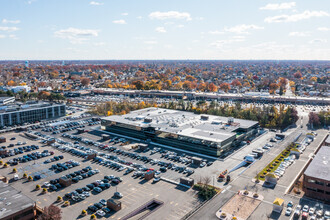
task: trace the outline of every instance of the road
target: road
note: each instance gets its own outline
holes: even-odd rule
[[[295,177],[306,163],[323,138],[327,135],[328,131],[324,130],[318,131],[318,135],[312,143],[307,147],[305,151],[298,160],[296,160],[294,164],[287,168],[286,172],[283,177],[280,178],[277,185],[274,189],[269,189],[253,183],[252,180],[259,171],[264,167],[285,148],[288,144],[292,142],[297,135],[302,132],[306,135],[307,131],[305,125],[303,128],[299,127],[287,130],[288,137],[274,149],[270,152],[264,155],[262,159],[258,161],[243,173],[238,175],[225,189],[222,193],[218,195],[203,207],[193,214],[189,219],[217,219],[215,215],[216,211],[218,210],[239,190],[245,189],[256,192],[264,196],[264,200],[256,210],[252,214],[248,219],[267,219],[268,216],[272,219],[279,219],[288,220],[289,218],[283,215],[271,215],[272,209],[272,203],[277,196],[285,199],[285,202],[292,201],[296,204],[311,204],[311,201],[307,199],[301,199],[297,197],[285,194]],[[303,124],[306,122],[306,118],[302,118]],[[313,205],[318,207],[317,203]]]

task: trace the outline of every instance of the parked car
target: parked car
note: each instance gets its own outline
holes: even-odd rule
[[[119,192],[115,192],[114,195],[114,197],[118,198],[122,198],[124,196]]]

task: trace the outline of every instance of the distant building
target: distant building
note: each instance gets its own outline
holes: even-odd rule
[[[330,202],[330,168],[329,170],[330,164],[330,147],[326,146],[322,146],[312,161],[307,168],[304,173],[303,184],[303,190],[306,196],[320,200],[327,201],[325,202]]]
[[[52,89],[49,85],[48,87],[38,87],[38,92],[43,91],[52,91]]]
[[[0,97],[0,105],[5,105],[6,104],[15,102],[15,97]]]
[[[25,61],[25,67],[28,68],[29,66],[29,61]]]
[[[211,115],[199,115],[189,112],[152,107],[135,111],[121,116],[115,115],[103,118],[101,124],[103,129],[112,132],[164,145],[214,156],[221,156],[226,152],[231,150],[233,146],[239,145],[240,142],[256,134],[259,125],[257,121],[244,120]]]
[[[14,188],[8,184],[4,183],[5,182],[0,181],[0,196],[1,200],[0,219],[3,220],[34,220],[36,215],[36,211],[35,202],[31,199]]]
[[[0,106],[0,127],[9,126],[19,124],[23,124],[27,122],[34,122],[52,118],[60,117],[65,116],[66,109],[64,104],[56,104],[45,102],[32,102],[25,104],[16,102],[12,104]]]
[[[21,91],[29,92],[31,91],[31,87],[27,86],[9,86],[1,88],[5,91],[11,90],[13,93],[17,93]]]

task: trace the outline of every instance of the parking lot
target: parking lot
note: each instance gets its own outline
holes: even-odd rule
[[[19,133],[8,133],[6,145],[14,144],[14,148],[18,148],[17,143],[20,142],[26,145],[35,145],[39,147],[31,152],[45,152],[45,156],[19,163],[8,168],[0,170],[0,174],[7,176],[13,181],[13,186],[23,192],[36,201],[38,205],[43,206],[54,203],[62,207],[63,215],[74,219],[78,217],[83,209],[88,210],[88,215],[96,212],[92,211],[94,204],[98,205],[101,199],[108,199],[114,197],[114,192],[120,192],[123,197],[119,199],[122,203],[122,210],[115,212],[104,213],[97,211],[109,218],[121,218],[145,203],[155,198],[165,203],[156,213],[164,219],[179,219],[200,203],[195,190],[179,187],[170,181],[179,182],[180,177],[187,176],[192,177],[196,182],[205,176],[213,177],[210,184],[222,188],[225,183],[216,181],[219,173],[225,170],[230,170],[242,162],[245,156],[251,154],[252,150],[263,147],[270,139],[274,138],[275,132],[267,132],[252,142],[237,149],[225,158],[220,160],[215,160],[208,157],[202,157],[202,165],[198,166],[192,165],[192,157],[197,155],[176,150],[154,146],[142,151],[134,147],[138,142],[114,135],[110,135],[110,140],[102,140],[103,132],[99,130],[100,126],[98,120],[87,117],[77,117],[67,122],[63,120],[46,124],[42,126],[35,126],[29,133],[39,137],[39,141],[34,141],[25,137],[23,132]],[[25,179],[13,180],[15,174],[11,172],[15,166],[18,170],[19,179],[25,174],[35,178],[32,182]],[[73,180],[72,185],[65,187],[59,183],[59,178],[64,176]],[[147,181],[142,177],[150,170],[156,170],[156,178]],[[230,173],[233,180],[248,167],[242,167]],[[17,155],[4,158],[3,161],[9,161],[17,157],[24,157],[28,152],[24,152]],[[47,188],[48,192],[44,195],[41,190],[35,190],[36,185]],[[91,160],[86,160],[85,156],[97,152],[97,157]],[[53,140],[57,141],[51,146],[45,146],[46,141]],[[58,196],[64,197],[62,202],[56,202]],[[65,201],[69,201],[71,208],[65,207]],[[271,149],[262,149],[266,152],[276,147],[276,142]],[[152,220],[153,213],[148,217]],[[78,129],[83,132],[78,134]],[[15,140],[9,139],[16,136]],[[132,172],[126,171],[133,168]],[[85,172],[86,167],[90,168]]]
[[[195,206],[199,204],[199,201],[195,191],[191,189],[181,188],[173,184],[164,181],[160,181],[155,183],[151,180],[147,181],[142,178],[132,177],[133,172],[126,175],[121,171],[109,168],[93,161],[87,161],[83,158],[64,152],[60,151],[53,147],[44,145],[39,141],[35,141],[25,138],[23,133],[8,133],[7,139],[9,139],[7,145],[14,143],[16,148],[17,142],[26,142],[26,145],[35,145],[40,147],[33,151],[45,151],[52,152],[52,154],[35,160],[23,162],[17,164],[0,170],[1,176],[7,176],[14,187],[21,191],[37,202],[37,205],[44,206],[54,203],[62,208],[64,219],[74,219],[78,217],[83,209],[88,210],[88,207],[98,202],[102,199],[106,200],[113,197],[116,191],[120,192],[123,196],[120,200],[122,203],[122,211],[106,213],[105,217],[115,218],[116,219],[122,217],[148,201],[155,198],[164,202],[162,208],[157,211],[157,215],[163,216],[163,219],[180,219],[183,215],[191,210]],[[99,193],[89,192],[89,196],[80,201],[75,201],[66,198],[66,194],[75,190],[83,188],[87,185],[99,180],[103,180],[105,176],[112,176],[119,177],[123,181],[118,184],[111,183],[111,187]],[[81,170],[86,167],[90,167],[94,170],[98,170],[96,174],[78,181],[67,187],[58,188],[53,192],[48,186],[48,192],[43,195],[42,190],[34,190],[38,184],[43,188],[53,180]],[[58,172],[50,168],[55,164],[68,162],[76,161],[80,165]],[[3,158],[4,163],[5,162],[17,157],[21,157],[27,153],[25,153]],[[39,176],[31,181],[22,178],[24,173],[32,177]],[[64,158],[52,162],[51,158],[62,156]],[[64,201],[57,203],[56,201],[58,196],[63,197]],[[64,207],[64,203],[67,199],[70,203],[70,207]],[[19,175],[19,180],[14,180],[14,174]],[[17,174],[12,172],[13,168],[17,168]],[[11,137],[15,137],[15,140],[10,140]],[[88,215],[84,218],[89,218]]]

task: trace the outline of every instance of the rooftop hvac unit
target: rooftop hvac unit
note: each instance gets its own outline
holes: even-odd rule
[[[234,122],[234,118],[233,117],[229,117],[228,120],[228,124],[230,124]]]
[[[209,118],[209,116],[205,115],[201,115],[201,120],[208,120]]]

